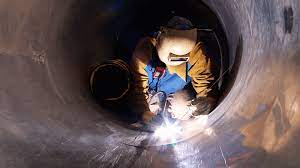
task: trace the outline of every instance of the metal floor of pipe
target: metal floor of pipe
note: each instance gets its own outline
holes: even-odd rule
[[[0,154],[0,168],[67,167],[77,168],[88,167],[285,167],[299,167],[300,135],[300,87],[299,83],[300,61],[299,31],[300,27],[300,0],[245,0],[233,1],[203,0],[217,15],[225,31],[228,41],[229,53],[236,76],[231,88],[225,98],[207,119],[207,129],[201,131],[196,128],[190,136],[177,143],[166,145],[149,145],[149,135],[128,129],[107,111],[94,102],[87,87],[87,69],[91,63],[109,59],[114,55],[112,45],[115,35],[111,30],[118,26],[125,26],[126,22],[121,24],[124,12],[132,11],[143,2],[148,3],[152,1],[133,1],[112,0],[106,1],[64,0],[29,0],[25,1],[11,0],[0,0]],[[198,5],[201,1],[195,0],[184,1],[200,12]]]

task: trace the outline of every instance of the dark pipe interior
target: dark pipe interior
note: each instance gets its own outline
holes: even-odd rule
[[[229,63],[232,68],[230,79],[236,77],[224,99],[209,117],[207,125],[210,129],[205,132],[197,132],[187,139],[176,144],[160,146],[149,146],[148,141],[149,135],[131,130],[119,124],[119,120],[114,117],[93,100],[87,86],[88,70],[91,65],[115,57],[116,32],[135,22],[125,22],[144,6],[153,8],[160,5],[149,1],[120,1],[48,0],[44,1],[32,0],[22,2],[15,0],[0,0],[0,74],[1,78],[0,87],[0,167],[166,167],[224,167],[228,166],[243,167],[298,167],[300,163],[298,158],[300,145],[296,144],[299,139],[299,69],[299,12],[300,2],[296,0],[285,1],[281,0],[241,1],[232,1],[204,0],[205,4],[215,13],[224,29],[228,41]],[[187,0],[181,5],[188,8],[200,18],[201,8],[201,1]],[[154,28],[141,23],[139,29]]]
[[[113,55],[113,59],[121,59],[130,64],[133,51],[139,40],[144,37],[154,37],[155,32],[159,31],[161,26],[165,26],[169,19],[175,16],[181,16],[190,19],[194,25],[194,27],[199,29],[198,33],[201,41],[203,42],[206,48],[207,55],[212,59],[215,65],[214,72],[216,79],[214,86],[215,97],[218,98],[218,92],[224,91],[226,87],[226,84],[221,85],[228,75],[227,70],[229,69],[228,62],[229,58],[228,57],[226,35],[220,22],[213,11],[203,3],[197,3],[196,5],[192,3],[183,3],[180,1],[166,1],[162,2],[154,1],[145,1],[141,2],[136,2],[129,8],[121,10],[121,14],[112,21],[112,25],[108,30],[114,39],[112,44]],[[97,102],[104,108],[117,115],[120,120],[128,122],[136,122],[138,116],[131,113],[130,112],[133,107],[130,106],[130,98],[129,94],[118,101],[103,101],[103,97],[116,95],[123,88],[127,87],[126,73],[114,74],[114,71],[105,70],[107,71],[97,73],[101,79],[95,80],[94,87],[102,91],[93,94]],[[118,1],[112,9],[113,10],[118,10],[117,6],[123,3]],[[101,25],[98,27],[95,26],[95,30],[101,29]],[[99,61],[91,63],[91,66],[95,64],[100,63]],[[113,83],[119,78],[123,80],[121,81]],[[216,86],[220,83],[219,88]]]

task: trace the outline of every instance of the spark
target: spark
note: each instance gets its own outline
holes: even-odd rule
[[[118,146],[116,147],[111,151],[117,150],[116,149],[120,147]]]
[[[162,126],[157,129],[154,134],[154,136],[160,138],[162,140],[172,139],[172,143],[173,141],[175,144],[175,140],[177,135],[182,133],[182,128],[176,124],[167,124],[164,126]]]
[[[221,152],[221,154],[223,158],[224,162],[226,166],[227,167],[228,167],[227,162],[222,149],[220,145],[218,145]]]
[[[102,153],[98,154],[92,157],[88,162],[88,167],[91,167],[91,162],[95,161],[93,160],[99,161],[99,158],[101,154]],[[100,159],[101,159],[101,158],[100,157]]]

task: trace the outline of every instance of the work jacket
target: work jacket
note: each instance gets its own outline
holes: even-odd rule
[[[187,63],[182,64],[177,66],[170,66],[166,65],[165,69],[165,73],[161,77],[157,78],[154,77],[154,73],[155,73],[158,59],[155,55],[156,47],[155,49],[156,41],[154,38],[147,37],[140,40],[134,51],[133,56],[131,63],[131,68],[133,73],[134,83],[133,91],[134,93],[134,101],[135,107],[133,107],[141,113],[144,111],[148,111],[148,105],[146,100],[148,99],[148,91],[152,90],[156,92],[161,91],[165,92],[167,95],[175,93],[178,91],[182,90],[185,86],[191,82],[193,87],[197,93],[197,97],[206,97],[211,89],[209,88],[211,83],[214,79],[212,74],[211,69],[212,68],[210,59],[206,56],[203,44],[200,42],[197,43],[194,48],[190,53],[190,57]]]

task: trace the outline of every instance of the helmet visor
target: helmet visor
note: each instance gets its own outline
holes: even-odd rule
[[[159,57],[161,61],[168,65],[178,65],[187,61],[188,61],[189,53],[192,51],[196,44],[197,40],[197,29],[185,30],[180,30],[168,28],[163,28],[160,37],[158,38],[157,49]]]

